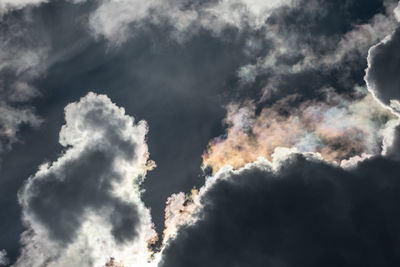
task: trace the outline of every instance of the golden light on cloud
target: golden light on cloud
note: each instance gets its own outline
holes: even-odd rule
[[[370,94],[362,95],[356,102],[327,90],[326,95],[326,100],[322,102],[314,101],[306,101],[296,105],[297,95],[287,97],[264,109],[257,116],[255,103],[247,103],[243,105],[234,104],[227,106],[227,115],[225,122],[228,126],[226,134],[211,140],[206,151],[203,155],[203,167],[212,167],[213,174],[226,165],[231,165],[235,170],[249,163],[254,162],[259,156],[270,160],[275,148],[280,147],[296,148],[300,152],[318,152],[325,160],[338,163],[356,156],[366,154],[377,154],[381,153],[382,131],[386,128],[389,121],[395,119],[394,115],[379,105]]]
[[[188,224],[195,221],[194,214],[196,210],[200,205],[200,197],[198,189],[192,189],[190,194],[186,194],[182,192],[176,194],[172,194],[168,199],[166,204],[165,213],[165,218],[163,236],[163,245],[169,240],[174,238],[177,234],[178,230],[180,226]]]

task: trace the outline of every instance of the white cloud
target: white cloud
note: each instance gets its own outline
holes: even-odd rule
[[[145,121],[135,123],[133,118],[125,114],[125,110],[116,106],[107,96],[90,93],[79,101],[68,105],[65,109],[66,122],[60,132],[60,143],[67,149],[56,161],[42,165],[34,176],[29,178],[19,193],[19,200],[22,206],[24,223],[29,228],[21,237],[23,245],[22,253],[14,266],[103,266],[110,257],[114,257],[128,266],[146,266],[151,253],[148,249],[149,243],[157,237],[153,228],[149,211],[142,203],[138,186],[148,170],[155,166],[148,158],[149,155],[145,138],[148,129]]]

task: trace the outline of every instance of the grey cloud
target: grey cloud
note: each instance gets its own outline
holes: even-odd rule
[[[398,179],[399,162],[380,157],[364,161],[357,167],[349,171],[295,154],[282,163],[276,172],[265,162],[254,163],[237,172],[226,170],[209,179],[215,179],[201,198],[201,206],[196,223],[181,227],[176,238],[170,241],[163,253],[163,259],[159,266],[165,267],[194,266],[354,266],[398,266],[400,259],[396,249],[400,243],[400,229],[399,204],[400,183]]]
[[[389,106],[391,100],[400,100],[400,57],[397,51],[400,45],[400,28],[397,28],[392,35],[388,36],[385,40],[370,49],[368,59],[369,66],[367,70],[366,78],[365,78],[369,86],[370,91],[384,104]]]
[[[163,258],[159,266],[165,267],[172,266],[298,266],[398,266],[400,259],[396,251],[400,243],[399,212],[399,202],[400,184],[398,180],[399,166],[399,126],[393,125],[393,133],[388,135],[392,139],[386,148],[385,155],[366,159],[349,169],[345,169],[299,154],[294,154],[281,163],[277,170],[263,160],[250,164],[238,171],[224,169],[206,182],[205,191],[201,196],[199,210],[196,216],[197,222],[188,224],[181,227],[175,239],[170,240],[163,252]],[[392,36],[376,46],[370,52],[367,80],[369,87],[383,104],[390,106],[390,99],[400,99],[389,82],[398,79],[394,75],[397,66],[395,53],[397,30]]]
[[[188,1],[184,0],[164,1],[153,0],[149,1],[126,1],[102,0],[95,11],[90,15],[90,25],[95,36],[101,36],[116,44],[120,44],[126,41],[131,36],[135,35],[135,28],[143,25],[143,22],[157,24],[168,23],[173,28],[172,37],[179,40],[183,40],[197,32],[201,29],[205,29],[218,35],[225,29],[231,27],[241,29],[249,27],[254,28],[259,28],[263,25],[266,18],[271,14],[272,10],[278,7],[291,4],[292,0],[254,1],[249,0],[221,1]]]
[[[398,123],[396,127],[395,125],[388,134],[387,137],[389,140],[387,144],[385,144],[383,153],[386,157],[391,158],[396,160],[400,160],[400,126]]]
[[[72,242],[76,237],[76,233],[79,229],[79,227],[85,219],[84,214],[89,210],[103,210],[105,215],[105,219],[109,219],[112,223],[114,236],[118,241],[122,240],[122,234],[117,234],[123,230],[121,223],[126,221],[126,229],[125,234],[127,239],[133,239],[136,235],[136,226],[139,221],[138,212],[135,206],[130,205],[122,200],[112,196],[112,183],[116,180],[121,179],[120,175],[112,170],[113,166],[114,158],[118,157],[112,149],[112,147],[96,148],[89,147],[77,158],[64,163],[62,167],[58,169],[56,173],[50,172],[49,174],[41,176],[32,181],[29,185],[28,191],[24,192],[23,195],[31,195],[26,202],[27,206],[25,208],[28,212],[33,214],[35,219],[42,223],[51,234],[51,238],[57,241],[68,243]],[[134,144],[129,144],[125,149],[135,151]],[[113,214],[109,215],[107,210],[113,210]]]
[[[256,83],[256,91],[261,89],[262,99],[269,104],[282,97],[295,93],[300,94],[308,98],[318,98],[321,94],[320,89],[328,87],[333,88],[340,93],[351,93],[355,86],[363,85],[363,77],[368,49],[374,44],[378,42],[393,30],[397,24],[393,11],[394,7],[392,1],[360,1],[356,0],[331,2],[322,0],[305,1],[296,1],[296,5],[276,9],[266,21],[265,25],[266,37],[272,44],[273,48],[262,58],[257,59],[254,63],[243,66],[238,73],[245,87]]]
[[[0,250],[0,267],[1,265],[5,265],[9,264],[9,261],[7,257],[7,252],[3,249],[4,250]]]
[[[47,0],[4,0],[0,1],[0,16],[11,11],[20,9],[24,8],[28,6],[36,6],[49,1]]]
[[[118,1],[90,1],[86,4],[73,6],[62,1],[52,1],[36,10],[42,12],[40,16],[51,31],[53,45],[73,50],[71,54],[61,55],[63,61],[52,68],[35,83],[39,92],[44,92],[46,98],[40,100],[38,111],[48,122],[41,131],[28,133],[34,145],[20,146],[14,158],[22,161],[19,165],[11,163],[7,166],[19,166],[26,171],[33,160],[27,154],[37,157],[53,158],[57,150],[56,142],[48,142],[61,120],[59,111],[66,101],[72,101],[91,87],[108,94],[119,103],[126,107],[129,113],[146,119],[153,130],[149,136],[149,146],[160,167],[150,174],[144,186],[147,203],[151,203],[155,221],[162,221],[161,211],[166,198],[172,192],[189,189],[201,180],[196,175],[200,168],[201,154],[210,138],[223,132],[219,123],[223,115],[217,97],[230,100],[231,95],[239,94],[238,98],[249,97],[259,99],[260,89],[268,86],[279,89],[276,98],[295,92],[304,93],[306,99],[321,96],[319,89],[328,85],[337,89],[339,93],[351,91],[355,84],[361,84],[368,46],[391,29],[393,20],[382,9],[381,1],[314,1],[320,5],[316,12],[309,12],[302,4],[310,1],[300,1],[292,8],[279,8],[272,13],[253,16],[246,6],[260,1],[229,1],[233,6],[224,1],[170,1],[171,5],[181,7],[161,16],[164,10],[148,9],[148,16],[139,22],[131,20],[134,7],[116,9],[112,16],[105,15],[104,23],[118,24],[110,29],[107,36],[101,26],[95,36],[118,40],[122,36],[120,48],[107,50],[107,43],[100,38],[95,42],[88,36],[84,24],[76,25],[76,21],[86,21],[89,12],[99,4]],[[111,198],[99,201],[99,209],[95,202],[83,196],[87,209],[72,207],[76,201],[70,198],[71,216],[86,232],[88,220],[78,217],[96,210],[106,216],[105,224],[115,226],[107,231],[107,243],[109,233],[113,242],[125,244],[122,232],[126,231],[130,238],[135,236],[136,228],[125,227],[125,219],[129,222],[135,221],[134,205],[124,206],[126,202]],[[68,250],[86,245],[75,246],[82,235],[81,231],[74,227],[69,233],[64,233],[60,228],[69,229],[67,224],[56,225],[62,215],[56,216],[52,222],[40,210],[33,220],[37,226],[49,226],[51,238],[69,246]],[[238,66],[256,62],[257,58],[274,54],[279,47],[290,48],[290,53],[276,53],[277,64],[273,68],[260,67],[253,83],[247,83],[237,89],[237,78],[232,78]],[[23,93],[30,83],[31,76],[26,76],[10,94],[8,106],[19,110],[24,101],[28,101],[26,108],[35,114],[28,104],[35,94],[33,85],[27,94]],[[326,68],[313,67],[303,69],[295,74],[284,71],[312,59],[320,63],[319,53],[326,54],[325,61],[335,63]],[[360,39],[349,46],[337,47],[345,32],[352,33],[353,25],[361,25],[362,33]],[[110,155],[116,150],[121,151],[126,159],[132,156],[123,148],[130,145],[124,142],[111,130],[104,130],[110,142],[118,144],[110,150]],[[100,158],[104,149],[91,148],[81,156],[85,158],[98,158],[98,162],[103,162],[98,171],[105,168],[112,158]],[[94,162],[69,160],[61,170],[73,174],[77,173],[71,167],[85,171],[85,165]],[[281,46],[267,33],[272,29],[279,29],[283,42],[297,44],[292,47]],[[177,46],[168,38],[171,34],[178,38],[190,37],[183,46]],[[29,235],[24,235],[24,243],[37,244],[43,249],[47,244],[42,243]],[[254,27],[255,17],[262,21],[266,17],[268,26]],[[38,186],[38,192],[58,197],[47,188]],[[13,170],[5,173],[12,174],[8,179],[18,178],[23,171]],[[90,192],[100,191],[103,197],[107,192],[107,188],[92,188]],[[65,257],[57,262],[68,261],[68,265],[81,263]],[[131,217],[119,216],[126,209],[132,209]],[[382,12],[375,25],[371,19],[376,12]],[[313,54],[303,51],[297,51],[298,47],[313,49]],[[39,199],[35,205],[36,210],[42,209],[44,205]],[[51,209],[64,204],[60,201],[52,203]],[[54,187],[60,192],[65,189],[55,182]],[[117,206],[116,213],[111,210],[111,202]],[[59,173],[42,177],[59,178]],[[97,182],[96,178],[88,175],[88,181]],[[208,7],[215,7],[215,13],[208,12]],[[52,247],[48,250],[55,255],[63,250],[52,251]],[[85,255],[79,258],[91,259],[91,255]],[[243,50],[252,56],[243,57]],[[337,60],[333,55],[345,55]],[[40,142],[47,142],[46,147],[41,147]],[[56,259],[51,259],[49,264],[56,264]],[[86,37],[85,42],[82,48],[82,36]],[[7,247],[11,259],[13,251]],[[138,30],[142,23],[147,25]],[[22,125],[17,123],[15,129]],[[284,72],[274,72],[278,69]]]
[[[125,111],[114,104],[106,96],[90,93],[76,103],[72,103],[65,108],[66,123],[60,131],[60,143],[67,149],[55,162],[42,165],[34,176],[30,177],[18,194],[23,210],[23,218],[28,230],[22,237],[23,246],[22,253],[15,266],[59,266],[64,262],[69,264],[75,262],[81,266],[90,266],[104,264],[108,256],[122,257],[119,253],[125,253],[129,250],[133,253],[143,253],[147,248],[146,238],[152,238],[154,234],[151,224],[149,213],[140,200],[140,195],[137,187],[149,167],[147,146],[144,139],[147,132],[147,125],[143,120],[134,125],[133,118],[125,115]],[[105,249],[109,252],[120,250],[117,255],[104,255],[99,252]],[[85,250],[87,255],[80,255],[80,250]]]
[[[43,4],[50,2],[52,0],[1,0],[0,3],[0,17],[10,12],[12,12],[16,10],[20,10],[26,8],[32,8],[37,7]],[[81,3],[87,1],[85,0],[69,0],[70,2],[77,3]]]
[[[30,101],[39,95],[39,91],[31,84],[32,80],[42,74],[46,66],[46,58],[49,47],[48,40],[46,34],[42,28],[41,22],[32,18],[30,10],[24,10],[4,15],[0,17],[0,96],[0,157],[11,148],[13,144],[19,141],[18,133],[21,125],[29,125],[33,127],[38,127],[42,121],[35,113],[35,109],[31,106]]]

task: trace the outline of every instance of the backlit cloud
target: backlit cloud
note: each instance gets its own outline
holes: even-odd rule
[[[29,178],[19,193],[19,199],[23,209],[23,219],[28,229],[22,236],[23,247],[22,254],[14,266],[69,266],[73,265],[86,266],[102,266],[111,256],[127,264],[145,264],[151,255],[148,249],[149,243],[153,242],[155,236],[148,209],[141,203],[139,186],[147,171],[155,166],[148,158],[149,154],[145,140],[147,125],[145,121],[134,122],[133,118],[125,114],[124,109],[117,107],[107,96],[90,93],[78,102],[69,104],[65,109],[65,123],[60,132],[60,143],[66,149],[55,162],[43,164],[35,175]]]

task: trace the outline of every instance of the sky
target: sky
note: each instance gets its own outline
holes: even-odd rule
[[[0,0],[0,266],[65,267],[76,266],[207,267],[400,266],[400,62],[400,3],[395,0],[84,0]]]

